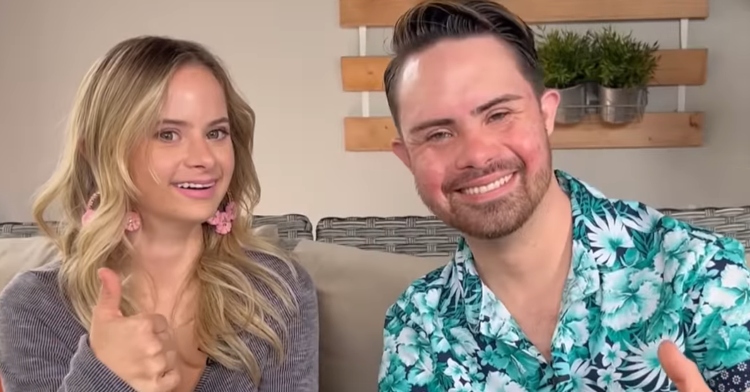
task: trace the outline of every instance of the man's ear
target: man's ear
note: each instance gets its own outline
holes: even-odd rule
[[[406,146],[401,136],[397,136],[392,140],[391,144],[393,153],[404,163],[404,165],[411,169],[411,163],[409,154]]]
[[[544,119],[546,131],[549,137],[552,134],[554,130],[557,111],[560,101],[560,96],[558,90],[550,89],[544,92],[540,100],[540,108]]]

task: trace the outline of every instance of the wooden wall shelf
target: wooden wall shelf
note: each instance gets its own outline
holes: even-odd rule
[[[569,22],[619,21],[636,20],[697,19],[704,19],[708,17],[708,0],[559,0],[555,1],[545,0],[498,0],[516,13],[529,24]],[[362,26],[377,27],[392,27],[399,16],[421,0],[340,0],[340,27],[351,28]]]
[[[675,49],[657,51],[660,58],[658,67],[650,84],[652,86],[697,85],[704,85],[706,78],[706,69],[708,53],[707,49]],[[376,91],[384,91],[383,75],[391,56],[343,56],[341,60],[341,75],[343,90],[349,92]]]
[[[613,126],[601,123],[597,118],[590,118],[575,126],[565,126],[557,125],[551,139],[552,149],[586,149],[619,148],[697,147],[702,145],[703,113],[698,112],[688,113],[668,112],[664,113],[646,113],[641,121],[623,126]],[[391,141],[398,134],[390,117],[347,117],[344,122],[346,151],[356,152],[391,151]]]

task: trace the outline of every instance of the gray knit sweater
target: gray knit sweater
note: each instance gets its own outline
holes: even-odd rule
[[[0,374],[5,392],[43,392],[47,391],[68,392],[129,392],[134,391],[96,358],[88,345],[87,332],[69,310],[57,283],[59,261],[40,268],[19,274],[8,285],[0,295]],[[318,391],[318,311],[316,293],[310,276],[297,264],[298,276],[296,280],[280,260],[266,255],[251,254],[256,260],[269,266],[290,282],[299,302],[301,314],[288,314],[287,320],[289,344],[286,349],[286,361],[280,365],[273,361],[269,346],[256,337],[246,336],[245,340],[260,362],[262,373],[261,385],[254,385],[247,374],[232,371],[209,359],[195,391],[246,392],[250,391],[273,392],[303,392]],[[276,304],[281,302],[259,283],[255,286]]]

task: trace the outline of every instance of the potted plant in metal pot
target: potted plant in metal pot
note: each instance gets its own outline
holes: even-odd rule
[[[592,74],[599,90],[598,96],[601,117],[604,122],[612,124],[620,124],[629,123],[638,119],[643,115],[647,102],[648,84],[653,76],[658,64],[658,57],[655,53],[658,49],[658,43],[649,44],[633,38],[631,33],[626,34],[617,32],[610,27],[606,27],[598,32],[589,32],[590,39],[592,46],[592,58],[596,68]]]
[[[586,112],[586,88],[585,83],[592,70],[590,35],[567,30],[554,29],[547,32],[543,32],[537,48],[538,57],[543,69],[545,87],[558,90],[561,98],[556,115],[556,122],[562,124],[573,124],[581,121]]]

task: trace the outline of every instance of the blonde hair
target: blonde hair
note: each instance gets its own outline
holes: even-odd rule
[[[128,172],[128,159],[134,147],[157,123],[171,77],[178,68],[191,64],[199,64],[209,69],[225,89],[236,166],[229,187],[229,193],[237,204],[238,216],[229,235],[217,235],[209,225],[204,225],[204,251],[194,273],[200,290],[195,328],[200,350],[229,369],[245,369],[257,384],[260,377],[259,361],[240,338],[240,332],[246,332],[264,339],[281,358],[283,353],[282,337],[274,331],[272,324],[286,329],[282,314],[259,290],[257,283],[272,291],[290,311],[296,307],[289,286],[275,271],[251,260],[247,251],[263,252],[279,258],[292,268],[287,252],[261,238],[252,235],[252,213],[260,198],[260,186],[251,154],[255,120],[255,114],[233,86],[228,73],[217,58],[201,45],[193,42],[152,36],[127,39],[116,45],[87,72],[76,96],[62,157],[56,171],[37,196],[33,208],[34,218],[43,231],[57,242],[62,254],[59,278],[62,289],[78,319],[86,328],[90,326],[92,309],[99,294],[98,268],[107,266],[124,275],[131,248],[124,233],[124,219],[139,194]],[[88,199],[96,192],[100,193],[94,219],[83,227],[81,221]],[[59,226],[49,224],[43,215],[55,201],[60,204],[62,216]],[[137,312],[135,301],[127,297],[127,285],[123,291],[122,313],[127,316]],[[256,283],[251,285],[250,275]]]

